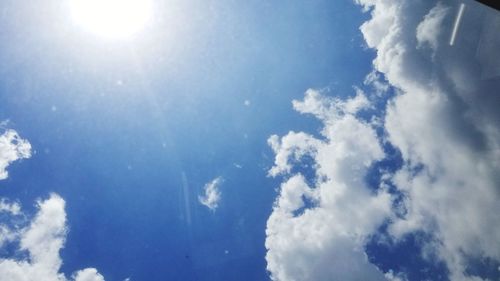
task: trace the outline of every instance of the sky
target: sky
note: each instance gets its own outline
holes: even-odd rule
[[[500,281],[500,113],[500,57],[500,13],[471,0],[414,1],[403,0],[269,1],[197,0],[5,1],[0,4],[0,241],[0,281],[32,281],[273,280],[277,281],[366,280],[409,281],[417,280]]]

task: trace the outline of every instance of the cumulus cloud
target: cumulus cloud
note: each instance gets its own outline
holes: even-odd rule
[[[31,158],[31,144],[26,140],[21,138],[15,130],[7,129],[0,137],[0,180],[5,179],[8,177],[7,167],[13,162],[20,159],[27,158]]]
[[[411,1],[358,1],[372,9],[372,19],[361,28],[366,39],[376,35],[381,39],[369,45],[378,51],[373,67],[385,74],[389,82],[399,90],[400,94],[388,106],[385,124],[391,143],[400,149],[405,163],[402,169],[394,175],[393,182],[407,197],[406,204],[407,214],[393,223],[389,229],[396,239],[414,231],[425,231],[433,237],[433,249],[449,268],[451,280],[482,280],[476,276],[470,276],[467,272],[467,260],[474,258],[489,258],[500,261],[500,248],[497,242],[500,238],[500,219],[496,214],[500,212],[499,193],[500,180],[496,175],[499,168],[500,129],[497,109],[500,104],[497,95],[500,84],[498,77],[487,81],[482,79],[476,51],[478,46],[457,39],[455,46],[450,47],[447,43],[448,34],[452,31],[454,14],[447,16],[450,9],[460,9],[456,2],[418,3]],[[462,33],[476,36],[468,40],[481,41],[480,27],[499,17],[470,2],[468,6],[468,20],[462,26]],[[380,33],[380,28],[372,28],[376,24],[379,9],[397,10],[385,24],[386,33]],[[434,50],[430,52],[415,48],[415,31],[417,43],[428,42]],[[419,172],[415,174],[416,167],[422,167]]]
[[[65,201],[58,195],[52,194],[48,199],[37,201],[38,212],[28,226],[16,231],[15,236],[19,241],[19,250],[27,253],[27,258],[4,258],[0,259],[0,276],[2,276],[2,280],[9,281],[68,281],[64,274],[59,272],[62,262],[59,253],[64,245],[67,232],[65,205]],[[94,268],[88,268],[83,270],[76,272],[71,279],[75,281],[104,281],[104,279]]]
[[[344,101],[324,96],[312,89],[307,92],[303,101],[294,101],[294,108],[301,113],[313,114],[324,123],[320,138],[303,132],[291,132],[282,137],[272,136],[267,140],[276,155],[274,165],[268,173],[272,176],[283,176],[284,180],[266,229],[267,261],[272,280],[407,280],[405,272],[388,271],[384,274],[368,262],[363,248],[367,240],[379,233],[381,225],[386,224],[388,237],[396,244],[410,234],[423,233],[428,237],[420,253],[408,253],[428,257],[437,257],[447,268],[450,280],[488,280],[485,276],[477,276],[470,270],[472,261],[500,261],[500,183],[500,118],[498,89],[500,89],[499,66],[483,58],[495,58],[500,47],[497,40],[492,40],[487,27],[500,22],[499,14],[467,0],[459,34],[468,34],[468,38],[457,36],[452,47],[448,43],[460,2],[444,1],[355,0],[372,17],[360,27],[368,47],[376,51],[372,72],[364,83],[374,86],[375,93],[385,92],[384,84],[374,85],[381,78],[374,76],[380,73],[396,94],[387,104],[382,122],[383,140],[377,137],[374,126],[357,117],[359,111],[369,107],[369,102],[360,91],[355,97]],[[385,157],[381,142],[388,142],[401,152],[402,166],[395,172],[385,176],[377,186],[367,186],[365,179],[371,166]],[[314,175],[312,180],[302,173],[301,164],[311,160]],[[403,198],[395,207],[395,193]],[[386,183],[396,189],[388,192]]]
[[[373,265],[369,263],[363,247],[369,237],[390,213],[392,199],[387,190],[371,191],[363,180],[363,176],[374,162],[383,158],[384,154],[372,125],[358,119],[356,115],[359,111],[369,106],[366,97],[360,92],[354,97],[345,101],[324,97],[318,91],[308,90],[303,101],[294,101],[295,110],[305,114],[312,114],[324,122],[321,139],[302,133],[289,132],[285,137],[271,136],[269,142],[276,155],[275,164],[270,171],[270,176],[283,175],[289,178],[281,185],[280,193],[267,224],[266,241],[268,269],[273,280],[332,280],[332,275],[339,280],[384,280],[384,275]],[[303,157],[312,157],[316,173],[314,183],[309,183],[299,171],[294,171],[294,163],[300,162]]]
[[[199,202],[203,205],[209,208],[210,210],[214,211],[216,210],[221,199],[221,193],[219,189],[220,186],[223,181],[222,177],[218,177],[207,183],[204,187],[204,194],[199,196],[198,197]]]

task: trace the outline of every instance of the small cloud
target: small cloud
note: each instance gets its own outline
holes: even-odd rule
[[[250,100],[245,100],[244,103],[245,106],[250,106],[251,104]]]
[[[105,281],[103,276],[100,274],[98,272],[95,268],[86,268],[86,269],[76,272],[73,277],[75,281]]]
[[[8,214],[15,215],[19,215],[20,213],[20,205],[16,202],[12,202],[12,203],[7,200],[3,198],[0,198],[0,213],[3,212],[10,213]]]
[[[9,217],[15,218],[10,223],[0,219],[0,249],[3,247],[4,243],[13,241],[18,238],[20,234],[16,229],[16,222],[19,217],[21,217],[21,209],[19,203],[10,201],[4,198],[0,198],[0,218],[4,218]]]
[[[31,144],[27,140],[20,138],[17,132],[8,128],[0,137],[0,180],[6,179],[8,176],[7,167],[13,162],[20,159],[27,158],[31,158]]]
[[[239,169],[241,169],[243,166],[240,164],[236,163],[232,164],[235,165],[233,166]]]
[[[202,195],[198,196],[198,198],[199,202],[209,208],[210,210],[215,211],[221,198],[221,192],[219,191],[219,187],[223,180],[221,177],[217,177],[210,182],[204,185],[204,195]]]
[[[384,274],[387,280],[390,281],[406,281],[408,280],[405,274],[403,273],[396,273],[392,270],[389,270],[388,272]]]

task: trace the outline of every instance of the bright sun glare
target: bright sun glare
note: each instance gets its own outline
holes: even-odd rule
[[[151,18],[152,10],[151,0],[71,0],[71,11],[74,21],[84,29],[99,36],[107,38],[126,38],[136,33],[142,29]]]

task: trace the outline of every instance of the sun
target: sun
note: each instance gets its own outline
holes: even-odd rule
[[[70,0],[71,15],[76,24],[89,32],[101,37],[115,39],[130,37],[143,29],[151,18],[152,14],[152,5],[150,0]]]

